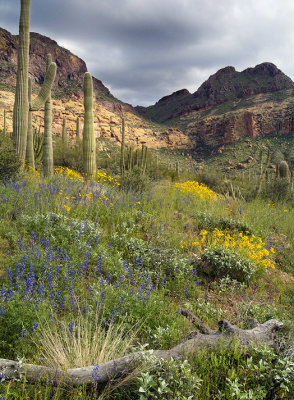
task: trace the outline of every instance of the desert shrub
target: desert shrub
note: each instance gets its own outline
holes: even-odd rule
[[[248,259],[241,256],[238,252],[231,249],[227,249],[219,247],[208,247],[201,255],[199,264],[202,271],[208,275],[212,279],[218,278],[222,278],[228,276],[232,279],[235,279],[241,282],[246,282],[250,281],[255,274],[256,270],[253,262]]]
[[[287,200],[291,198],[291,186],[288,178],[278,178],[270,182],[268,182],[265,188],[262,193],[262,196],[269,199],[273,201],[280,201]]]
[[[21,163],[19,158],[14,149],[12,141],[8,135],[1,135],[0,138],[0,180],[8,179],[12,178],[17,175],[20,169]]]
[[[253,234],[253,229],[245,222],[230,218],[224,217],[217,217],[209,213],[203,212],[196,212],[193,216],[198,227],[198,229],[212,229],[217,228],[221,230],[227,230],[240,232],[249,234]]]
[[[150,179],[147,174],[142,174],[140,169],[138,168],[134,168],[134,170],[128,171],[126,171],[124,175],[119,178],[120,186],[122,190],[133,190],[137,192],[143,192],[149,189],[151,185],[151,183]]]
[[[54,144],[54,162],[55,166],[59,166],[66,167],[83,173],[83,158],[82,141],[78,140],[76,143],[71,145],[67,143],[63,143],[61,139],[57,138]]]
[[[134,266],[140,260],[142,267],[147,270],[152,276],[160,273],[169,276],[173,276],[176,274],[182,274],[189,273],[191,269],[189,259],[176,249],[159,247],[152,243],[150,243],[138,238],[131,238],[129,239],[122,235],[118,235],[114,234],[111,241],[113,246],[122,251],[122,256]]]

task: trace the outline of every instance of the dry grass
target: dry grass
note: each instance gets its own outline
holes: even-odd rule
[[[72,328],[65,322],[43,323],[39,325],[37,342],[40,350],[39,354],[40,358],[45,365],[64,369],[77,368],[96,364],[100,364],[122,356],[131,351],[132,345],[139,327],[134,327],[127,331],[124,326],[125,322],[123,318],[119,324],[107,324],[103,322],[103,317],[101,314],[88,312],[84,314],[80,312]]]

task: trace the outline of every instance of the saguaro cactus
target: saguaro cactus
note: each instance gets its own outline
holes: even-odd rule
[[[13,138],[16,150],[21,159],[25,160],[27,139],[28,117],[29,106],[28,95],[28,79],[29,57],[30,31],[30,0],[21,0],[21,8],[19,24],[19,38],[18,61],[18,65],[16,81],[16,86],[14,107],[13,116]]]
[[[30,106],[29,104],[28,95],[28,78],[29,56],[30,32],[30,8],[31,0],[20,0],[21,6],[19,25],[19,38],[18,61],[18,65],[16,81],[16,86],[14,107],[13,114],[13,138],[16,150],[22,160],[25,160],[27,141],[28,117],[29,108],[32,112],[38,110],[43,106],[46,101],[55,78],[56,70],[56,64],[52,62],[46,74],[44,83],[37,97]]]
[[[34,150],[33,138],[32,121],[32,111],[28,110],[28,123],[27,136],[26,157],[26,161],[29,166],[34,169],[35,169]],[[31,103],[32,87],[31,82],[31,78],[28,78],[28,98],[29,104]]]
[[[125,120],[123,116],[122,121],[122,132],[121,147],[121,151],[120,166],[121,174],[123,177],[125,170]]]
[[[96,172],[96,144],[94,128],[93,102],[93,88],[92,77],[90,73],[86,72],[84,76],[83,88],[84,92],[84,118],[83,141],[83,157],[84,171],[86,179],[94,179]]]
[[[67,144],[67,131],[66,122],[66,118],[63,118],[62,134],[62,140],[63,144]]]
[[[6,111],[4,108],[4,116],[3,114],[4,121],[4,123],[3,132],[5,136],[7,132],[6,127]]]
[[[50,176],[53,172],[53,156],[52,133],[52,110],[51,93],[51,89],[50,91],[47,100],[45,103],[44,122],[44,131],[43,154],[43,171],[45,176]],[[46,72],[47,72],[52,62],[51,54],[47,54]]]
[[[79,117],[78,115],[76,122],[76,139],[79,139],[80,137],[80,122]]]

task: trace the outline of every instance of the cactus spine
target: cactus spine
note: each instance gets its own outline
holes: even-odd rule
[[[94,128],[93,102],[93,86],[92,77],[90,73],[86,72],[84,76],[83,88],[84,92],[84,119],[83,142],[83,157],[84,171],[86,179],[94,179],[96,172],[96,144]]]
[[[63,118],[62,133],[62,140],[63,144],[67,144],[67,131],[66,122],[66,118]]]
[[[32,111],[28,110],[28,123],[27,136],[26,157],[27,164],[34,170],[35,169],[34,150],[33,138],[32,121]],[[29,78],[28,81],[28,100],[29,104],[31,103],[32,87],[31,82],[31,78]]]
[[[27,139],[28,119],[29,106],[28,95],[28,78],[29,56],[30,30],[30,0],[21,0],[21,8],[19,24],[19,38],[18,61],[18,65],[16,81],[16,86],[14,107],[13,116],[13,138],[15,145],[16,151],[21,159],[25,160]]]
[[[43,171],[45,176],[50,176],[53,172],[53,155],[52,132],[52,110],[51,93],[51,89],[50,89],[48,97],[45,103],[44,120],[44,130],[43,153]],[[47,54],[46,72],[47,72],[52,62],[51,54]]]
[[[121,145],[121,149],[120,166],[121,174],[123,177],[125,170],[125,120],[126,119],[122,118],[122,134]]]

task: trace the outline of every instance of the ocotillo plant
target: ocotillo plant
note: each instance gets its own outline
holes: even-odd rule
[[[121,149],[120,164],[120,168],[121,174],[123,177],[125,170],[125,120],[123,116],[122,120],[122,124],[121,131],[122,135],[121,144]]]
[[[67,131],[66,122],[66,118],[63,118],[62,133],[62,142],[63,144],[67,144]]]
[[[33,136],[32,123],[32,111],[28,110],[28,121],[27,138],[26,155],[26,159],[27,165],[34,169],[35,169],[34,150]],[[32,89],[31,78],[29,78],[28,81],[28,99],[30,105],[31,103]]]
[[[21,8],[19,24],[19,39],[18,60],[18,64],[16,82],[15,98],[13,114],[13,138],[16,150],[21,159],[25,160],[27,141],[28,117],[29,108],[33,111],[40,109],[44,104],[48,96],[51,87],[55,78],[56,70],[56,64],[52,63],[47,71],[44,83],[37,98],[33,102],[30,107],[28,99],[28,77],[29,55],[30,33],[30,10],[31,0],[20,0]]]
[[[52,110],[51,93],[51,89],[48,96],[48,97],[45,103],[44,120],[44,130],[43,153],[43,171],[45,176],[50,176],[53,172],[53,155],[52,132]],[[52,62],[51,54],[47,54],[46,72],[48,70]]]
[[[86,72],[84,76],[83,88],[84,92],[84,118],[83,141],[83,157],[84,171],[86,179],[94,179],[96,174],[96,144],[94,128],[93,102],[93,86],[92,77],[90,73]]]

